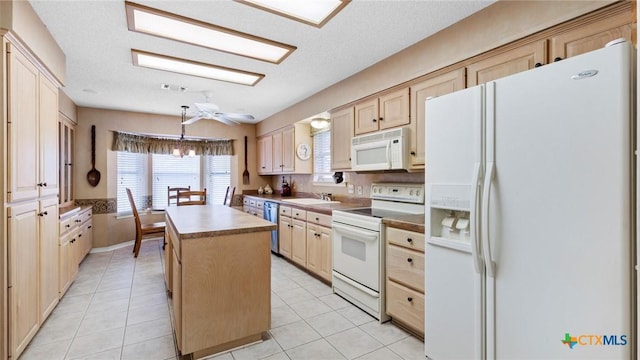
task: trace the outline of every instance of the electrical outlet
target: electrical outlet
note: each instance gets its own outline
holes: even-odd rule
[[[362,185],[358,185],[357,188],[357,195],[361,196],[362,194],[363,196],[363,187]]]
[[[354,186],[353,184],[349,184],[347,185],[348,193],[350,194],[354,194]]]

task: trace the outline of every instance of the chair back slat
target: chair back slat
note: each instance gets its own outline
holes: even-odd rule
[[[177,206],[192,205],[206,205],[206,187],[201,191],[194,190],[184,191],[179,191],[177,199]]]
[[[223,204],[223,205],[232,206],[232,203],[235,192],[235,186],[233,187],[228,186]]]
[[[178,195],[180,191],[191,191],[190,186],[186,187],[176,187],[170,188],[172,187],[167,187],[168,201],[168,205],[174,204],[178,203],[177,202]]]

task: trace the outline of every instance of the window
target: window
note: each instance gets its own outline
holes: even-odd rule
[[[205,179],[206,183],[208,199],[207,198],[208,203],[217,204],[223,204],[227,187],[230,186],[231,174],[231,157],[228,155],[224,155],[220,156],[207,156],[205,159],[205,168],[204,172],[206,177]]]
[[[148,198],[147,181],[148,156],[144,154],[131,153],[127,152],[117,152],[117,176],[118,180],[117,187],[117,212],[120,214],[132,212],[126,191],[126,187],[131,190],[136,206],[140,210],[148,207],[146,199]]]
[[[190,157],[177,157],[170,155],[152,154],[152,195],[153,209],[164,209],[167,205],[167,187],[190,187],[194,190],[201,189],[200,174],[200,156]]]
[[[318,133],[313,136],[313,156],[314,160],[313,181],[315,183],[328,183],[332,184],[334,183],[331,170],[331,160],[330,131],[323,131],[325,132]]]

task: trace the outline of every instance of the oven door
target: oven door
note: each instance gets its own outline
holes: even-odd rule
[[[380,291],[379,277],[380,265],[380,232],[334,222],[332,223],[333,235],[333,266],[334,270],[351,279],[378,292]]]

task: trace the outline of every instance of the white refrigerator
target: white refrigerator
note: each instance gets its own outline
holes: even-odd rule
[[[635,359],[636,250],[635,219],[635,113],[633,107],[635,91],[634,47],[625,42],[426,101],[426,172],[425,355],[432,359]]]

